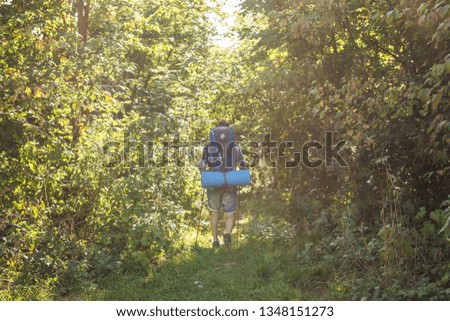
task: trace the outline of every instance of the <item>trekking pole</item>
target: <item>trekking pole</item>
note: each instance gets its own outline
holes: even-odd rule
[[[206,189],[202,188],[202,193],[201,204],[199,213],[198,218],[197,230],[196,231],[195,247],[197,247],[198,243],[198,237],[201,221],[201,217],[203,209],[204,198],[205,190]]]
[[[239,247],[239,240],[240,236],[239,231],[239,223],[240,219],[239,208],[239,185],[237,188],[237,206],[236,210],[237,220],[237,227],[236,225],[237,233],[237,247]]]

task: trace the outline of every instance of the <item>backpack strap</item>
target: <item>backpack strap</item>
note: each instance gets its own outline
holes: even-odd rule
[[[226,154],[225,167],[226,171],[229,171],[234,170],[233,165],[233,152],[235,145],[235,134],[234,129],[230,127],[230,141],[228,145],[227,147],[226,145]]]
[[[215,133],[213,129],[210,129],[210,141],[208,145],[208,153],[209,157],[208,162],[209,167],[213,168],[215,170],[219,170],[222,166],[220,159],[220,150],[219,143],[217,142]],[[212,149],[213,151],[210,150]]]

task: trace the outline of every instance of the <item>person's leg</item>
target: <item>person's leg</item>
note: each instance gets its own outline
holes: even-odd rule
[[[208,188],[207,191],[208,202],[208,206],[210,210],[210,214],[211,232],[213,240],[213,247],[217,247],[219,246],[218,235],[219,217],[220,203],[220,194],[218,190],[213,188]]]
[[[225,212],[225,218],[226,228],[224,236],[224,242],[230,249],[231,245],[231,235],[235,222],[235,214],[237,202],[237,189],[232,187],[226,189],[223,194],[222,200]]]
[[[223,207],[224,207],[226,223],[226,229],[225,233],[227,234],[231,234],[235,223],[235,213],[237,205],[237,188],[235,187],[228,187],[223,191],[222,200]]]
[[[226,234],[231,234],[235,223],[235,217],[234,212],[227,212],[226,214],[225,212],[225,216],[226,222],[225,220],[226,226]]]
[[[219,211],[211,210],[211,213],[210,218],[212,234],[213,242],[218,241],[218,234],[219,216]]]

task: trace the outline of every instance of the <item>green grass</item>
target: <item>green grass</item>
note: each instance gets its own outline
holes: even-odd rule
[[[285,272],[280,269],[267,242],[249,241],[241,241],[238,247],[229,252],[223,247],[217,250],[210,249],[208,245],[190,249],[180,254],[161,266],[157,272],[150,270],[140,274],[135,274],[109,275],[88,291],[72,295],[66,299],[89,300],[294,300],[301,299],[301,293],[285,281]]]
[[[164,300],[200,300],[204,301],[253,300],[257,301],[270,300],[347,300],[352,276],[340,274],[334,256],[323,256],[317,257],[308,250],[312,243],[309,239],[282,237],[272,234],[255,232],[255,226],[261,227],[260,221],[241,224],[240,239],[237,243],[237,230],[233,235],[233,249],[229,252],[223,244],[219,249],[212,249],[206,224],[203,234],[199,238],[199,245],[195,246],[195,230],[173,244],[176,255],[168,256],[157,264],[146,267],[141,263],[134,265],[130,262],[124,262],[123,267],[101,278],[91,279],[83,281],[79,278],[75,287],[63,288],[54,282],[33,287],[15,288],[15,292],[0,292],[4,300],[113,300],[126,301],[149,300],[153,301]]]
[[[200,247],[191,249],[180,254],[164,264],[156,271],[150,269],[141,273],[117,274],[111,274],[94,285],[64,298],[70,300],[191,300],[212,300],[216,301],[225,300],[321,300],[344,299],[343,286],[338,283],[332,274],[333,266],[316,265],[295,258],[295,250],[290,251],[282,246],[277,246],[266,240],[253,240],[241,241],[238,247],[229,252],[223,246],[218,250],[213,250],[203,243]]]
[[[86,284],[59,299],[72,300],[179,300],[211,300],[215,301],[226,300],[341,300],[346,299],[347,286],[340,280],[342,276],[338,275],[332,260],[320,260],[314,262],[305,249],[305,245],[301,240],[281,241],[276,238],[266,239],[251,237],[252,233],[246,234],[245,230],[252,232],[251,221],[248,226],[241,226],[240,239],[237,243],[237,233],[233,234],[233,249],[229,252],[223,244],[216,250],[212,249],[208,235],[200,235],[198,246],[194,246],[195,234],[187,235],[178,254],[158,266],[140,270],[132,269],[128,272],[114,273],[92,283]]]

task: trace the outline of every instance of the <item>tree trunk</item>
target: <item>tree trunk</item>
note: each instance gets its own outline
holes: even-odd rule
[[[77,0],[77,4],[78,24],[78,33],[82,36],[83,42],[87,42],[88,32],[88,24],[90,5],[89,0],[83,1],[85,0]]]

